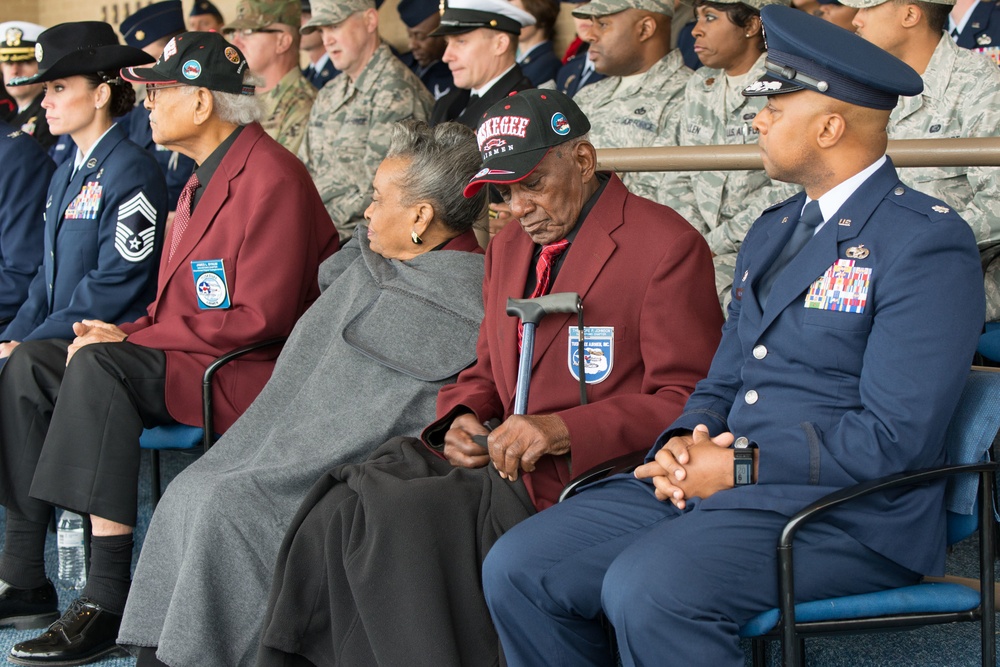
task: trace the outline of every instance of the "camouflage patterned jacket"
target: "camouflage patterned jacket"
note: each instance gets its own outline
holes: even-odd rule
[[[922,95],[902,98],[891,114],[888,135],[890,140],[998,136],[1000,132],[1000,70],[990,60],[956,45],[948,35],[944,33],[923,75],[925,88]],[[966,167],[899,168],[899,179],[916,189],[951,204],[972,228],[976,236],[984,266],[1000,254],[1000,168]],[[987,320],[1000,320],[1000,262],[994,262],[986,272]]]
[[[592,123],[590,138],[596,148],[620,148],[676,145],[677,127],[680,116],[680,101],[686,84],[692,73],[684,64],[680,51],[674,49],[644,73],[628,77],[609,77],[581,89],[573,98]],[[621,173],[622,180],[632,193],[669,205],[660,194],[664,178],[663,173]]]
[[[313,104],[316,97],[316,90],[301,73],[297,66],[284,75],[275,87],[260,96],[262,101],[264,112],[261,125],[268,134],[291,152],[297,152],[304,136]]]
[[[736,252],[750,226],[763,209],[796,193],[796,186],[772,181],[763,170],[682,172],[664,185],[664,203],[674,208],[705,236],[713,253],[718,256]],[[729,77],[721,70],[702,67],[693,74],[685,89],[677,145],[714,145],[757,144],[758,134],[752,126],[755,116],[766,102],[765,97],[743,97],[742,90],[764,73],[764,53],[744,76]],[[717,269],[716,282],[720,297],[728,292],[732,282],[732,262],[723,262]]]
[[[310,116],[306,135],[299,150],[299,156],[306,165],[343,240],[349,238],[370,202],[371,184],[377,167],[387,153],[393,122],[412,118],[427,120],[433,99],[418,77],[393,55],[387,45],[382,43],[355,82],[344,74],[338,75],[320,90]]]

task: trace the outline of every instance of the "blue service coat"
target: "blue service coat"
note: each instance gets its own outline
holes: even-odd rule
[[[304,77],[318,90],[340,73],[340,70],[335,67],[330,59],[327,58],[324,65],[321,69],[317,70],[311,65],[301,70]]]
[[[400,60],[412,71],[417,75],[434,98],[436,100],[449,93],[454,86],[453,77],[447,64],[440,60],[436,61],[426,68],[422,68],[416,60],[411,52],[399,56]]]
[[[184,186],[189,179],[195,167],[194,161],[190,158],[181,154],[158,145],[154,143],[149,122],[150,111],[140,104],[118,121],[127,127],[129,140],[148,151],[155,159],[161,170],[166,180],[169,211],[175,210],[177,201]]]
[[[948,206],[901,184],[889,160],[858,189],[782,271],[762,309],[755,292],[757,281],[783,248],[805,203],[802,193],[765,211],[748,233],[738,255],[729,318],[707,379],[700,382],[682,414],[658,440],[654,452],[675,432],[704,423],[714,435],[728,430],[759,445],[759,474],[757,484],[720,491],[702,502],[702,508],[745,508],[771,510],[790,515],[829,492],[870,478],[944,463],[944,433],[959,398],[985,316],[981,268],[972,229]],[[943,485],[935,484],[875,496],[830,512],[829,521],[875,551],[918,573],[942,573],[945,549]],[[825,275],[838,260],[854,261],[854,284],[869,283],[865,303],[853,305],[856,312],[806,306],[811,296],[817,299],[830,284]]]
[[[73,338],[72,323],[86,318],[115,323],[134,320],[146,313],[146,307],[154,298],[167,209],[167,196],[163,175],[151,155],[127,139],[125,127],[116,123],[94,148],[88,161],[72,176],[74,160],[67,161],[56,170],[49,187],[45,207],[45,226],[43,263],[32,280],[27,299],[0,338],[19,341],[52,338]]]
[[[601,80],[606,77],[593,69],[585,81],[581,81],[581,77],[586,60],[589,44],[584,42],[576,53],[559,70],[556,76],[556,88],[571,98],[583,87]]]
[[[995,0],[980,0],[979,4],[975,7],[964,29],[958,36],[956,43],[960,46],[983,54],[991,58],[995,63],[1000,64],[1000,7]]]
[[[555,79],[562,65],[561,61],[554,52],[552,41],[546,41],[536,47],[519,62],[523,75],[531,81],[535,87],[549,81]]]
[[[55,165],[36,141],[30,136],[0,121],[0,192],[0,324],[12,319],[28,295],[28,288],[42,261],[45,196]]]

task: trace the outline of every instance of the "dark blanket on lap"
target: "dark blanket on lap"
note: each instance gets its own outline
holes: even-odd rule
[[[307,664],[292,656],[300,656],[316,665],[384,665],[499,665],[499,645],[481,589],[481,564],[492,545],[506,530],[535,512],[523,484],[502,480],[492,466],[476,469],[455,468],[429,450],[416,438],[395,438],[382,445],[366,462],[336,467],[320,479],[309,492],[284,539],[272,585],[258,665]]]

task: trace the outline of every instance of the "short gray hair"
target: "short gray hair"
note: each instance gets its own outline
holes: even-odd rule
[[[434,208],[435,217],[451,230],[462,232],[469,230],[482,213],[486,202],[486,188],[469,199],[463,195],[464,187],[481,168],[481,158],[474,134],[470,128],[455,122],[447,122],[431,127],[424,121],[407,120],[396,123],[393,128],[387,158],[405,158],[411,162],[400,178],[400,185],[408,199],[402,205],[410,205],[417,201],[429,201]]]
[[[213,97],[215,115],[222,121],[240,126],[244,126],[261,120],[263,113],[263,107],[259,96],[229,93],[208,89]],[[263,77],[254,74],[247,70],[243,80],[245,85],[259,87],[265,84]],[[192,94],[198,87],[193,85],[183,88],[188,94]]]

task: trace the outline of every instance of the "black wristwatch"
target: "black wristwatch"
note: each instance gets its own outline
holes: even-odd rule
[[[757,444],[742,436],[736,439],[733,446],[734,456],[734,485],[738,487],[752,484],[756,482],[754,478],[754,452],[757,448]]]

